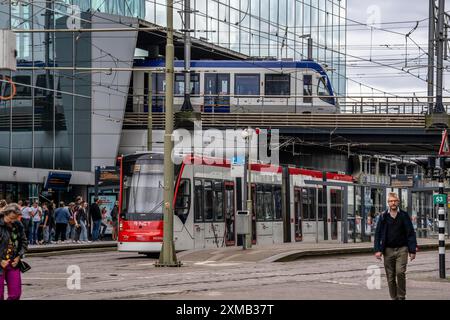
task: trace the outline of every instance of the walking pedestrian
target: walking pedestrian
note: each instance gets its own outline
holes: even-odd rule
[[[105,236],[105,234],[107,227],[107,211],[106,207],[103,207],[101,210],[102,218],[101,222],[101,226],[100,239],[103,240]]]
[[[32,235],[30,239],[30,244],[38,244],[38,237],[39,227],[41,223],[42,215],[42,209],[37,201],[36,200],[33,204],[32,209],[32,214],[31,212],[32,218]]]
[[[28,239],[31,239],[31,226],[32,210],[30,206],[30,201],[26,199],[24,207],[22,209],[22,219],[21,221],[24,227],[24,230],[26,235]]]
[[[18,219],[20,213],[19,206],[13,203],[6,206],[0,214],[0,251],[1,257],[0,280],[0,300],[4,300],[4,284],[6,281],[8,292],[8,300],[19,300],[22,292],[21,274],[18,265],[24,254],[27,249],[27,240],[24,228],[22,224]]]
[[[48,206],[48,212],[49,210],[48,217],[48,238],[44,240],[48,243],[52,243],[54,238],[55,230],[55,205],[53,199]]]
[[[388,209],[381,214],[377,224],[374,247],[376,259],[381,259],[384,255],[384,263],[389,289],[390,296],[392,300],[405,300],[406,296],[406,279],[405,275],[408,261],[408,254],[411,262],[415,259],[416,255],[417,241],[415,232],[409,214],[399,209],[399,199],[397,193],[389,193],[388,198]]]
[[[63,201],[62,200],[59,204],[59,208],[55,210],[55,217],[56,229],[55,240],[59,243],[64,242],[66,239],[66,231],[68,223],[70,218],[70,214],[68,209],[65,205]]]
[[[86,242],[88,241],[87,236],[86,222],[87,218],[85,208],[87,205],[87,203],[85,207],[85,202],[81,201],[77,211],[76,211],[75,215],[76,229],[75,242],[79,243]]]
[[[102,219],[102,215],[99,206],[100,201],[98,198],[94,198],[94,203],[91,204],[90,211],[91,216],[93,223],[93,232],[92,230],[93,241],[98,241],[99,239],[100,228]]]
[[[119,213],[118,201],[115,201],[115,204],[111,212],[112,226],[113,227],[112,232],[112,239],[113,241],[117,240],[118,232],[118,211]]]
[[[42,211],[43,213],[41,223],[42,227],[43,235],[42,239],[40,239],[40,244],[49,243],[48,239],[49,237],[49,210],[47,204],[48,203],[43,203],[42,207]]]
[[[70,216],[67,227],[66,232],[66,237],[68,241],[70,241],[74,242],[75,234],[75,223],[76,225],[74,218],[75,208],[75,204],[76,203],[73,202],[69,203],[68,210],[70,214]]]

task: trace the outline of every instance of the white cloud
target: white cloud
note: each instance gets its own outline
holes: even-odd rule
[[[428,20],[420,22],[418,28],[411,34],[406,50],[406,34],[416,26],[416,22],[428,18],[428,1],[420,0],[380,0],[376,1],[360,0],[347,0],[348,31],[347,36],[347,76],[352,79],[388,92],[414,92],[420,95],[426,95],[427,87],[426,82],[406,73],[402,69],[409,70],[411,74],[426,79],[428,60]],[[371,89],[365,88],[349,80],[347,89],[349,94],[372,93]],[[374,24],[384,30],[359,25],[351,20],[364,23]],[[391,66],[381,67],[370,60]],[[448,77],[444,69],[444,87]],[[449,10],[450,1],[446,1],[446,10]],[[360,61],[359,57],[369,61]],[[421,48],[415,45],[413,39]]]

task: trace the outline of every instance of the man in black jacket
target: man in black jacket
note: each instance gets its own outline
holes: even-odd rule
[[[102,217],[99,205],[100,200],[98,198],[94,198],[94,202],[91,206],[89,211],[93,222],[93,229],[92,233],[93,241],[97,241],[99,240],[99,236],[101,223]]]
[[[388,200],[389,209],[381,214],[376,227],[374,249],[376,258],[379,259],[384,255],[384,263],[389,289],[390,296],[394,300],[404,300],[406,296],[406,279],[405,275],[409,254],[410,261],[415,260],[417,244],[416,235],[409,214],[399,209],[399,199],[396,193],[389,193]]]

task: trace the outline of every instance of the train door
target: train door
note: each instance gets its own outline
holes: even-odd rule
[[[194,179],[194,231],[193,229],[194,237],[194,248],[204,248],[205,244],[204,240],[205,238],[204,210],[203,207],[203,181],[200,179]]]
[[[301,195],[302,197],[301,191],[302,193],[301,188],[296,187],[295,189],[294,187],[294,213],[295,233],[295,241],[302,241],[303,234],[302,233],[302,226],[301,205]]]
[[[226,239],[225,240],[226,246],[235,246],[235,219],[234,196],[234,183],[232,182],[226,181],[225,184],[224,206],[225,214],[225,235]]]
[[[210,73],[205,73],[204,77],[204,112],[230,112],[230,74]]]

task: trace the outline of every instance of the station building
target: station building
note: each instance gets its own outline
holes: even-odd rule
[[[130,141],[123,129],[125,110],[132,100],[133,61],[137,58],[144,59],[164,56],[165,40],[165,25],[165,0],[141,0],[111,1],[89,0],[37,1],[20,0],[0,2],[0,28],[16,30],[17,72],[0,71],[2,78],[2,93],[7,95],[9,89],[3,77],[11,77],[16,84],[16,94],[12,101],[0,101],[0,197],[12,202],[21,199],[35,199],[42,195],[53,198],[65,195],[69,197],[80,194],[88,197],[95,180],[95,168],[99,166],[115,166],[118,153],[131,150],[129,145],[121,146],[121,141]],[[262,57],[304,59],[307,54],[307,37],[311,37],[314,43],[313,58],[327,66],[337,93],[345,93],[345,73],[346,1],[313,0],[221,1],[192,0],[193,59],[245,59],[251,56]],[[176,12],[183,9],[182,2],[176,1],[174,11],[176,59],[183,59],[183,49],[181,16]],[[63,173],[70,177],[69,192],[57,192],[57,186],[45,186],[51,172]],[[71,29],[107,29],[143,27],[148,29],[116,32],[70,32]],[[108,71],[107,68],[122,68],[122,71]]]

